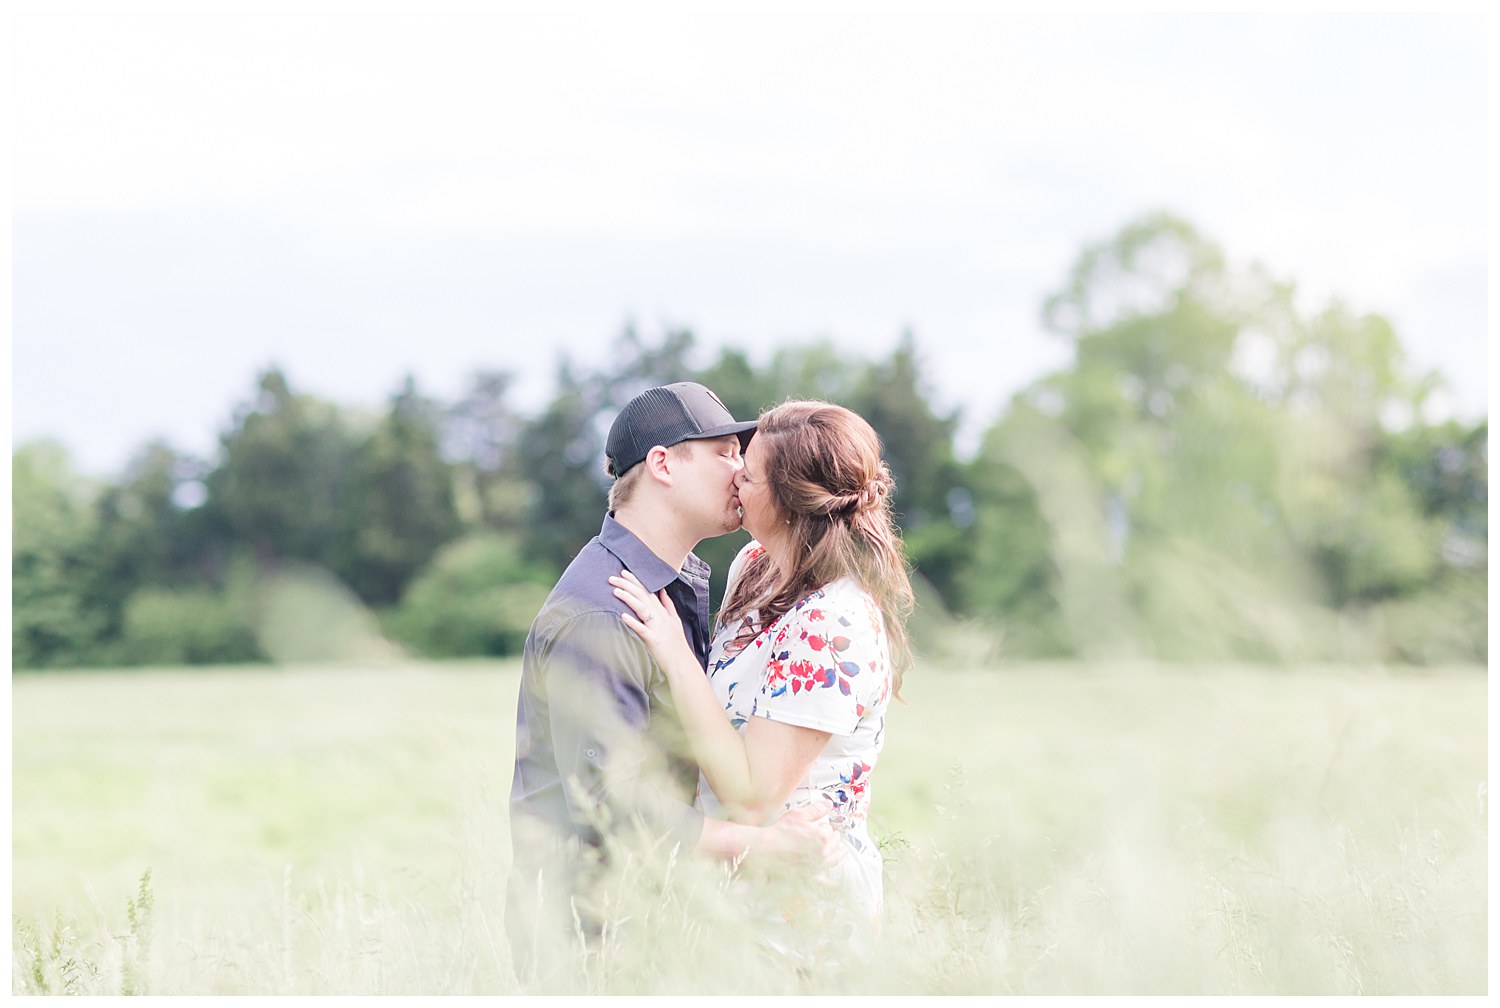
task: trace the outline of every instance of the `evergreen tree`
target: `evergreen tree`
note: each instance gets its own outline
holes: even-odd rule
[[[560,574],[580,548],[598,532],[605,509],[607,476],[603,467],[603,437],[598,428],[602,400],[598,379],[578,372],[566,358],[559,365],[555,394],[546,408],[522,429],[518,447],[521,466],[534,488],[527,514],[524,546],[528,562],[537,563]]]
[[[414,380],[409,377],[372,435],[357,449],[341,506],[341,528],[336,547],[329,551],[329,568],[365,602],[380,605],[394,604],[411,578],[434,557],[438,550],[461,531],[454,500],[452,467],[441,457],[438,443],[439,407],[417,393]]]
[[[233,426],[221,437],[222,457],[206,480],[210,518],[229,540],[250,549],[260,563],[297,559],[327,568],[346,524],[344,510],[361,438],[353,431],[338,408],[308,395],[293,394],[282,371],[272,368],[258,377],[256,397],[237,411]]]

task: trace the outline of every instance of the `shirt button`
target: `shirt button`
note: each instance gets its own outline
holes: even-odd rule
[[[596,750],[593,748],[587,748],[585,751],[585,755],[587,759],[592,759],[596,758],[597,754]]]

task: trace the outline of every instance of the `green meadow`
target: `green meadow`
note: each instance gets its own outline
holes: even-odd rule
[[[887,852],[885,924],[866,961],[826,971],[779,969],[687,891],[633,914],[651,953],[609,947],[579,985],[593,993],[1178,994],[1483,994],[1487,992],[1487,679],[1482,667],[1416,671],[1368,667],[1247,668],[1185,665],[920,667],[892,715],[874,785],[875,825]],[[477,662],[13,675],[12,992],[16,994],[517,994],[506,949],[503,906],[517,663]],[[678,890],[713,885],[713,870],[685,865]]]

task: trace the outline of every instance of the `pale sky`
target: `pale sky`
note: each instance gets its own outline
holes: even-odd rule
[[[1487,412],[1488,24],[1479,14],[1016,15],[969,4],[425,4],[421,5],[126,3],[14,4],[12,441],[58,437],[85,471],[111,476],[151,437],[208,457],[260,368],[278,362],[296,387],[348,405],[379,406],[409,371],[427,393],[453,398],[477,368],[516,371],[525,409],[546,399],[560,352],[593,362],[628,321],[649,337],[676,325],[695,330],[705,362],[724,344],[767,355],[774,346],[826,337],[859,353],[883,355],[911,328],[943,409],[963,407],[970,434],[996,418],[1011,393],[1067,360],[1067,348],[1041,330],[1038,313],[1084,246],[1159,208],[1184,216],[1237,262],[1259,261],[1318,306],[1333,297],[1392,319],[1415,368],[1441,370],[1453,389],[1449,409],[1469,419]]]

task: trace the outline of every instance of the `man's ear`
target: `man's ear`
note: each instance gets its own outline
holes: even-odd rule
[[[660,445],[656,445],[650,449],[642,463],[646,468],[647,475],[663,485],[670,486],[673,480],[671,462],[668,449]]]

